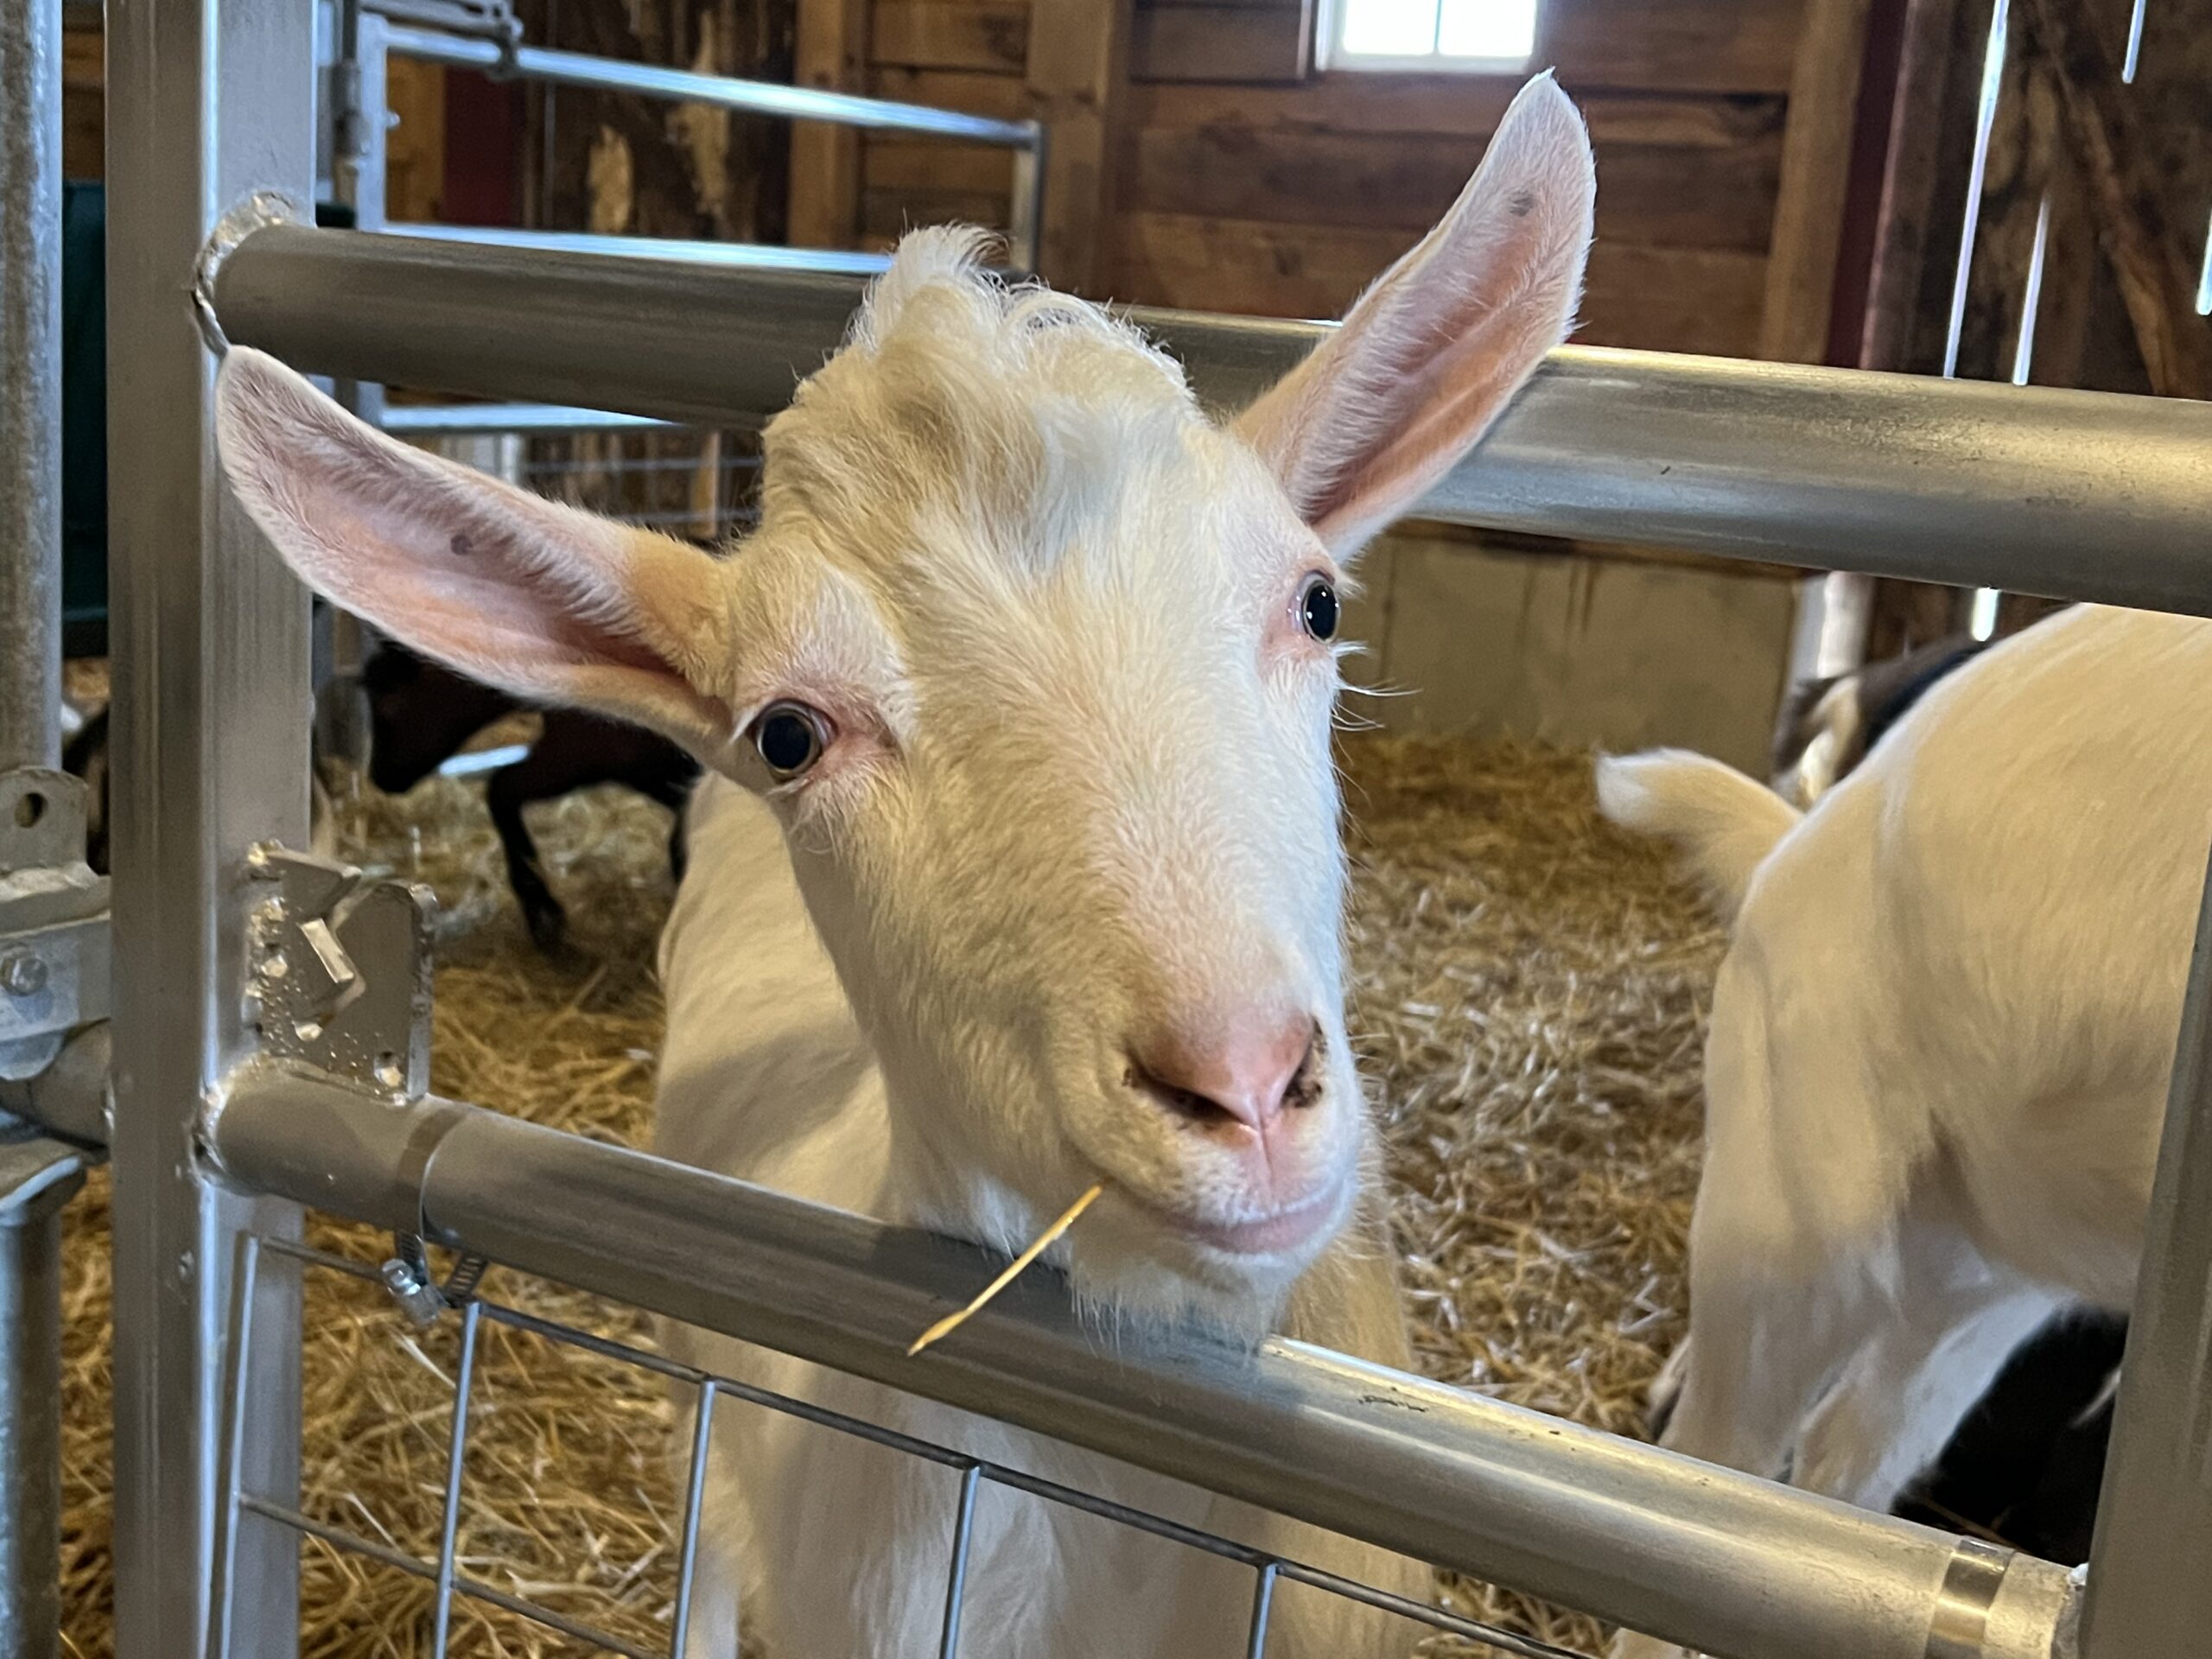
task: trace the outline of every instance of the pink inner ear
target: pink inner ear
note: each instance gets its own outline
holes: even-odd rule
[[[1507,112],[1477,175],[1445,219],[1377,282],[1350,313],[1341,331],[1245,413],[1238,429],[1269,463],[1323,542],[1341,553],[1413,505],[1475,441],[1567,328],[1580,284],[1594,188],[1586,137],[1573,107],[1547,76],[1529,84]]]
[[[718,567],[708,556],[673,542],[549,502],[387,438],[357,422],[270,358],[234,350],[219,382],[222,456],[242,501],[288,561],[312,586],[398,639],[464,672],[533,699],[578,702],[648,723],[695,745],[718,747],[728,737],[729,710],[686,677],[715,664],[723,646]]]

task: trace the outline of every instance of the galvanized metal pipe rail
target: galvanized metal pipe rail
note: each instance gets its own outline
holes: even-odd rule
[[[1639,1627],[1727,1659],[1923,1659],[1937,1651],[2002,1659],[2049,1659],[2069,1593],[2063,1570],[1295,1343],[1273,1340],[1254,1353],[1197,1331],[1102,1343],[1047,1274],[1019,1282],[961,1331],[917,1360],[903,1351],[913,1335],[971,1294],[997,1259],[939,1237],[836,1211],[719,1176],[441,1099],[399,1106],[263,1061],[238,1072],[207,1133],[225,1173],[245,1186],[401,1230],[1026,1427],[1412,1555]],[[1938,1649],[1937,1627],[1957,1633],[1962,1612],[1983,1629],[1979,1646]]]
[[[0,0],[0,772],[56,765],[60,744],[61,499],[61,9],[51,0]],[[79,1153],[12,1121],[0,1105],[0,1659],[52,1659],[59,1646],[60,1244],[62,1205],[82,1179]]]
[[[61,523],[61,127],[60,8],[50,0],[0,0],[0,770],[56,765],[60,743]]]
[[[493,41],[394,23],[386,28],[386,49],[418,60],[563,86],[637,95],[669,102],[696,104],[743,113],[827,123],[866,130],[909,133],[1007,148],[1033,148],[1041,142],[1041,127],[1034,121],[1010,121],[815,88],[755,81],[523,45],[506,54]]]
[[[1557,351],[1479,448],[1421,505],[1424,516],[1497,528],[1684,548],[1725,556],[2212,614],[2212,404],[1645,353],[1567,348]],[[773,410],[840,342],[861,283],[831,275],[730,270],[539,249],[407,240],[279,225],[252,233],[220,266],[213,300],[229,337],[275,352],[302,369],[482,396],[535,398],[706,424]],[[1203,397],[1237,405],[1309,351],[1329,325],[1140,310],[1129,314],[1179,355]]]

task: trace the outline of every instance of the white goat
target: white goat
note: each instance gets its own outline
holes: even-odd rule
[[[1249,1336],[1277,1329],[1395,1364],[1408,1356],[1375,1205],[1374,1142],[1341,1017],[1343,864],[1330,746],[1340,572],[1363,539],[1412,503],[1464,453],[1567,329],[1590,234],[1593,172],[1579,117],[1548,77],[1524,89],[1452,213],[1363,299],[1335,336],[1230,426],[1208,421],[1172,360],[1091,306],[1038,289],[1005,290],[975,268],[976,238],[938,231],[909,237],[839,353],[767,429],[760,528],[728,561],[540,501],[374,435],[264,357],[232,352],[220,381],[222,452],[239,495],[283,555],[314,585],[424,652],[517,692],[645,720],[692,747],[713,772],[693,806],[691,865],[662,950],[669,1005],[658,1144],[668,1154],[817,1200],[1004,1247],[1019,1243],[1101,1176],[1109,1192],[1059,1251],[1079,1299],[1115,1317],[1192,1313]],[[748,1626],[779,1659],[887,1659],[933,1648],[953,1518],[950,1474],[811,1427],[733,1408],[715,1431],[696,1653],[734,1654],[741,1563]],[[1240,1640],[1251,1586],[1243,1569],[996,1491],[980,1503],[962,1650],[977,1659],[1228,1654]],[[1414,1568],[1033,1436],[698,1332],[676,1336],[701,1363],[1417,1593]],[[1378,1616],[1294,1589],[1277,1612],[1276,1659],[1382,1652]]]
[[[1880,1510],[1940,1452],[2013,1350],[2060,1307],[2130,1306],[2212,819],[2212,623],[2088,607],[2055,616],[1989,650],[1941,683],[1803,819],[1768,790],[1713,760],[1671,752],[1600,762],[1599,800],[1610,817],[1675,839],[1735,925],[1716,987],[1707,1056],[1706,1160],[1691,1236],[1691,1333],[1664,1445],[1770,1477]],[[1629,1638],[1617,1653],[1669,1651]]]

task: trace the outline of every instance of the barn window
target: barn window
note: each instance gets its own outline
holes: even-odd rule
[[[1510,72],[1524,68],[1535,50],[1539,0],[1322,0],[1317,35],[1322,67],[1349,70]]]

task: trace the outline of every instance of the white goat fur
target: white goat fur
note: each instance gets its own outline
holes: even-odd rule
[[[1691,1236],[1691,1338],[1664,1444],[1719,1461],[1881,1510],[1936,1456],[2014,1349],[2061,1306],[2130,1306],[2212,823],[2212,623],[2085,607],[2057,614],[1989,651],[1938,685],[1802,823],[1762,786],[1706,758],[1667,752],[1599,763],[1599,803],[1615,820],[1676,840],[1703,879],[1742,903],[1716,986],[1707,1055],[1706,1160]],[[1772,850],[1752,868],[1745,843],[1764,835]],[[1667,1652],[1637,1638],[1617,1653]]]
[[[693,805],[690,864],[662,950],[669,1007],[658,1146],[671,1156],[872,1216],[1013,1247],[1103,1175],[1109,1192],[1056,1251],[1082,1304],[1109,1322],[1195,1316],[1249,1337],[1275,1329],[1399,1365],[1408,1353],[1375,1211],[1374,1142],[1342,1024],[1342,860],[1329,744],[1337,653],[1299,626],[1299,598],[1461,455],[1567,327],[1588,242],[1593,176],[1580,120],[1548,78],[1523,90],[1459,203],[1358,305],[1333,339],[1228,428],[1205,416],[1171,360],[1092,307],[980,275],[972,237],[927,231],[907,238],[849,340],[767,430],[761,527],[726,561],[541,501],[366,432],[265,357],[234,350],[219,384],[222,454],[242,501],[309,582],[424,652],[526,696],[580,702],[657,726],[692,747],[713,772]],[[843,1437],[734,1408],[715,1427],[694,1654],[734,1655],[741,1562],[747,1624],[779,1659],[890,1659],[934,1647],[952,1521],[952,1476]],[[1235,1652],[1249,1604],[1248,1571],[1004,1492],[980,1502],[962,1651],[975,1659]],[[1042,1440],[699,1332],[670,1337],[700,1363],[1415,1593],[1413,1567]],[[1179,1115],[1131,1060],[1154,1033],[1211,1054],[1254,1009],[1303,1044],[1295,1107],[1262,1122]],[[1380,1654],[1410,1639],[1376,1615],[1292,1586],[1272,1627],[1276,1659]],[[835,735],[803,778],[778,782],[749,741],[762,709],[789,699],[817,709]]]

